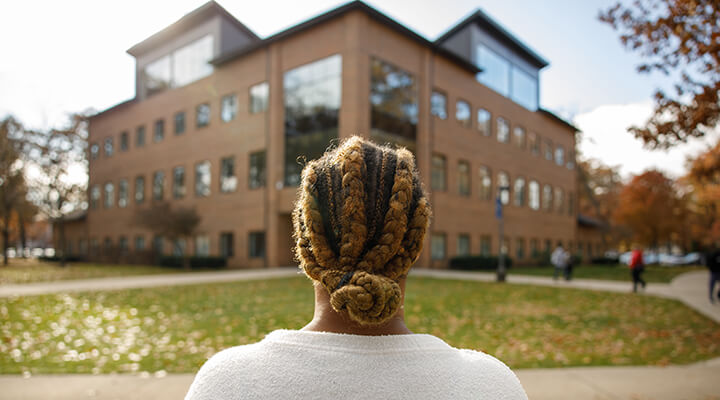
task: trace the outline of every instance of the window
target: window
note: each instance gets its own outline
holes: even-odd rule
[[[115,199],[114,198],[114,187],[113,183],[109,182],[104,185],[104,208],[111,208],[114,204]]]
[[[446,237],[444,233],[433,233],[431,237],[431,258],[434,260],[444,260],[446,257]]]
[[[164,239],[163,237],[159,235],[155,235],[153,238],[153,251],[156,255],[160,255],[164,254]]]
[[[250,110],[249,110],[251,114],[260,113],[266,111],[268,106],[269,94],[269,86],[267,82],[263,82],[258,84],[251,87],[249,91],[250,95],[250,100],[249,102]]]
[[[174,240],[172,244],[173,244],[172,255],[178,257],[182,257],[185,253],[186,247],[186,243],[185,239],[184,239],[179,238]]]
[[[139,126],[136,131],[136,147],[143,147],[145,144],[145,126]]]
[[[134,250],[137,252],[141,252],[145,250],[145,237],[140,235],[139,235],[135,237],[135,239]]]
[[[480,198],[483,200],[491,200],[492,196],[492,177],[491,172],[489,168],[485,166],[479,166],[480,191]]]
[[[528,145],[530,149],[531,153],[531,154],[536,156],[540,154],[540,141],[536,133],[532,132],[531,131],[528,135]]]
[[[542,206],[543,210],[547,211],[551,211],[552,209],[552,188],[550,185],[546,184],[544,186],[543,184],[542,202]]]
[[[120,135],[120,151],[124,152],[128,150],[129,148],[129,137],[128,132],[122,132]]]
[[[464,196],[470,196],[471,192],[470,179],[470,164],[466,161],[458,161],[458,189],[459,195]]]
[[[127,254],[129,250],[129,245],[127,237],[123,236],[120,236],[118,242],[118,246],[121,254]]]
[[[550,239],[546,239],[544,243],[544,252],[546,253],[550,253],[552,250],[552,242]]]
[[[236,94],[231,94],[223,97],[221,101],[221,120],[224,122],[228,122],[234,120],[237,114],[238,109],[237,98]]]
[[[564,159],[564,148],[561,146],[557,146],[555,150],[555,163],[560,166],[562,166],[565,164]]]
[[[530,208],[534,210],[539,210],[540,206],[540,202],[539,185],[537,181],[531,180],[528,187],[529,188],[528,203]]]
[[[154,142],[161,142],[164,138],[164,120],[160,119],[155,121],[153,138]]]
[[[225,232],[220,234],[220,256],[225,258],[229,258],[234,256],[234,237],[233,233],[229,232]]]
[[[565,208],[564,201],[564,192],[562,188],[556,187],[555,188],[554,199],[556,211],[561,214],[563,213]]]
[[[142,71],[143,79],[146,95],[151,95],[173,87],[183,86],[211,74],[214,67],[208,62],[213,58],[213,49],[214,43],[213,36],[208,35],[183,47],[148,64]]]
[[[532,258],[536,258],[540,255],[539,240],[537,239],[531,239],[530,242],[530,255]]]
[[[156,171],[153,176],[153,186],[152,190],[153,196],[153,200],[163,200],[164,194],[164,171]]]
[[[510,75],[511,65],[509,61],[483,45],[478,45],[476,50],[476,65],[482,69],[477,78],[480,82],[499,93],[507,97],[509,95]]]
[[[504,237],[502,240],[500,250],[501,253],[507,256],[510,252],[510,241],[508,237]]]
[[[443,120],[447,119],[447,98],[445,94],[441,92],[437,91],[433,91],[431,95],[431,114]]]
[[[91,238],[90,241],[90,250],[92,254],[98,254],[99,252],[99,242],[97,238]]]
[[[220,191],[224,193],[235,192],[237,185],[237,178],[235,174],[235,157],[227,157],[222,159],[221,159],[220,182]]]
[[[91,187],[90,200],[90,208],[93,209],[97,209],[100,201],[101,192],[100,187],[100,186],[96,184]]]
[[[195,256],[209,256],[210,248],[210,241],[208,235],[199,235],[195,237]]]
[[[196,106],[196,127],[199,128],[204,127],[209,125],[210,119],[210,106],[207,102]]]
[[[512,87],[511,99],[522,106],[532,111],[538,110],[538,87],[537,78],[532,76],[514,65],[512,66],[511,73],[511,89]]]
[[[265,257],[265,232],[249,232],[249,258],[261,258]]]
[[[184,133],[186,129],[185,114],[186,113],[182,111],[175,113],[174,120],[174,132],[176,135],[180,135]]]
[[[482,134],[484,136],[491,136],[491,113],[485,109],[481,108],[477,110],[477,117],[478,129]]]
[[[440,155],[432,155],[431,176],[431,189],[433,190],[446,191],[446,160],[444,156]]]
[[[113,137],[109,137],[105,139],[104,144],[104,148],[105,156],[110,158],[113,154]]]
[[[525,258],[525,240],[522,238],[517,238],[516,241],[515,252],[516,250],[516,259],[521,260]]]
[[[544,142],[545,144],[545,148],[544,152],[546,160],[551,161],[553,160],[553,144],[551,140],[546,139]]]
[[[456,256],[466,256],[470,255],[470,236],[467,234],[459,234],[457,242],[457,249]]]
[[[128,203],[128,183],[127,179],[122,179],[119,181],[118,190],[118,207],[123,208],[127,207]]]
[[[195,167],[195,195],[198,197],[206,197],[210,195],[211,173],[211,166],[209,161],[202,161],[204,162],[197,163]]]
[[[105,255],[110,255],[113,249],[112,240],[110,237],[105,237],[104,242],[103,250],[104,250]]]
[[[515,145],[519,148],[524,149],[525,147],[526,133],[524,128],[520,126],[515,126],[514,130],[513,131],[513,141]]]
[[[178,166],[173,168],[173,187],[172,189],[173,197],[177,199],[184,197],[186,193],[185,176],[185,170],[183,166]]]
[[[341,97],[341,64],[342,60],[340,55],[334,55],[327,58],[304,65],[285,72],[283,80],[285,113],[285,127],[284,180],[286,185],[295,186],[299,184],[302,165],[298,162],[298,158],[309,160],[319,158],[325,151],[331,140],[338,137],[338,126]]]
[[[249,160],[250,164],[249,171],[249,185],[250,189],[254,189],[264,187],[266,183],[266,155],[265,151],[261,151],[250,154]]]
[[[462,100],[458,100],[456,104],[456,118],[463,126],[467,128],[471,127],[471,108],[468,102]]]
[[[418,89],[414,76],[408,72],[389,63],[373,58],[371,65],[371,85],[370,92],[371,114],[371,138],[379,143],[395,143],[413,150],[416,142],[418,115]]]
[[[513,190],[514,196],[514,205],[518,207],[523,207],[525,204],[525,179],[522,177],[518,177],[515,181]]]
[[[567,160],[566,167],[571,170],[575,168],[575,156],[574,151],[570,150],[569,149],[567,156]]]
[[[148,64],[143,70],[143,79],[146,92],[148,96],[164,90],[171,87],[171,77],[172,73],[171,68],[171,57],[168,55],[160,58]]]
[[[574,194],[573,192],[569,192],[568,195],[568,214],[569,216],[573,216],[574,214],[574,205],[575,201]]]
[[[145,188],[144,190],[145,185],[145,181],[143,176],[139,176],[135,178],[135,200],[137,204],[143,203],[145,196]]]
[[[492,239],[490,235],[483,235],[482,237],[481,235],[480,248],[480,254],[484,256],[488,256],[491,255],[492,251]]]
[[[508,174],[506,172],[500,171],[497,176],[497,195],[500,199],[503,205],[507,205],[510,199],[510,195],[509,191],[510,181]]]
[[[99,145],[96,143],[94,143],[90,145],[90,159],[93,160],[97,159],[99,154]]]
[[[507,120],[501,117],[497,117],[497,141],[504,143],[508,143],[510,138],[509,129],[509,124]]]

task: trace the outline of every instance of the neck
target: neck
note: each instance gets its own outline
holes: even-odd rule
[[[314,287],[315,291],[315,308],[313,320],[301,329],[307,331],[340,333],[347,334],[376,336],[385,335],[412,334],[405,324],[404,317],[404,308],[402,305],[396,314],[383,324],[375,326],[367,326],[361,325],[350,319],[346,312],[338,312],[334,310],[330,304],[328,291],[321,284],[315,283]],[[400,284],[404,296],[404,279]]]

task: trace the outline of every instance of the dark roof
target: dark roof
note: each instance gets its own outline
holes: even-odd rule
[[[577,225],[586,227],[602,229],[607,228],[607,224],[603,221],[581,214],[577,214]]]
[[[258,36],[238,20],[234,16],[213,0],[211,0],[193,11],[187,14],[171,25],[128,49],[126,52],[136,57],[161,44],[166,42],[171,38],[219,14],[223,16],[240,30],[247,34],[253,40],[261,40]]]
[[[480,9],[477,9],[476,11],[460,22],[451,28],[434,42],[439,45],[444,42],[469,25],[475,23],[479,25],[505,44],[516,51],[535,66],[538,68],[544,68],[550,63],[535,52],[507,30],[501,26]]]
[[[539,112],[562,124],[576,132],[581,132],[579,128],[568,122],[562,118],[558,116],[552,112],[546,109],[540,108],[538,108],[538,112]]]
[[[97,113],[90,116],[89,117],[90,120],[110,112],[116,111],[136,102],[138,98],[132,98],[117,104]]]
[[[275,42],[309,29],[343,15],[351,11],[358,10],[364,12],[369,16],[389,28],[429,48],[463,68],[474,74],[482,70],[472,63],[439,46],[423,37],[410,29],[371,7],[361,1],[353,1],[319,15],[306,21],[238,50],[221,56],[211,61],[212,64],[219,65],[245,55],[251,52]]]

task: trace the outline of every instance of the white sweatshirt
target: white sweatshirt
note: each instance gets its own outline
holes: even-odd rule
[[[484,353],[453,348],[437,337],[423,334],[367,336],[301,331],[280,330],[269,333],[261,342],[227,349],[218,353],[205,363],[196,376],[186,396],[186,400],[265,399],[487,399],[528,400],[516,375],[502,362]]]

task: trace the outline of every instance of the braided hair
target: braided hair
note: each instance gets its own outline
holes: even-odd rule
[[[362,325],[380,325],[395,314],[400,306],[402,296],[398,281],[408,273],[409,269],[419,256],[430,217],[430,206],[419,179],[412,154],[404,148],[396,149],[378,145],[359,137],[352,137],[333,150],[327,152],[319,159],[309,162],[302,171],[302,182],[293,214],[295,254],[301,268],[308,277],[324,286],[330,294],[330,303],[336,311],[346,310],[351,319]]]

